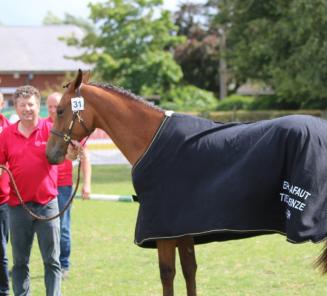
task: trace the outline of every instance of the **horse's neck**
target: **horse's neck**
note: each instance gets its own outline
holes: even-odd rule
[[[134,165],[147,149],[150,144],[164,117],[164,113],[160,110],[151,107],[140,101],[128,97],[120,92],[113,90],[106,90],[93,86],[88,87],[89,92],[90,104],[94,109],[96,114],[94,120],[95,126],[105,131],[131,164]]]

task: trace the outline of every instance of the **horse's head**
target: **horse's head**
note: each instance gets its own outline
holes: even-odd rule
[[[88,83],[89,75],[88,73],[84,75],[80,69],[75,79],[68,84],[67,83],[66,89],[58,105],[56,118],[46,148],[46,153],[48,160],[51,164],[57,164],[63,161],[65,157],[69,143],[73,140],[80,141],[87,136],[93,131],[93,120],[91,112],[88,112],[89,105],[81,96],[80,92],[82,83]]]

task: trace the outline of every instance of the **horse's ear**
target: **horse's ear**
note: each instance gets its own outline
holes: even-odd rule
[[[74,87],[74,91],[75,90],[81,85],[83,77],[83,74],[81,69],[79,69],[77,75],[74,80],[70,83],[69,88]]]
[[[86,71],[83,76],[82,81],[82,83],[87,84],[89,81],[91,74],[91,72],[90,71]]]

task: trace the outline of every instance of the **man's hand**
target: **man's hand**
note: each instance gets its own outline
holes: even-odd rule
[[[69,144],[67,151],[66,158],[66,159],[71,160],[71,161],[76,160],[79,156],[81,160],[84,156],[84,150],[82,146],[78,141],[74,140],[72,140],[72,143],[75,145]]]
[[[90,186],[89,186],[85,184],[84,183],[82,189],[81,193],[82,199],[85,200],[90,198]]]

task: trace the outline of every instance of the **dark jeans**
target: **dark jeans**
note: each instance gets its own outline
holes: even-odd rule
[[[70,206],[60,217],[60,261],[62,269],[69,269],[70,262],[69,257],[70,259],[71,245],[71,216],[70,212],[71,208]],[[71,196],[72,192],[72,186],[58,186],[58,200],[59,210],[62,211]]]
[[[9,294],[9,284],[8,263],[7,253],[6,250],[8,241],[9,227],[9,217],[8,206],[7,204],[3,204],[1,205],[0,206],[0,236],[1,240],[0,251],[0,296],[10,295]]]

